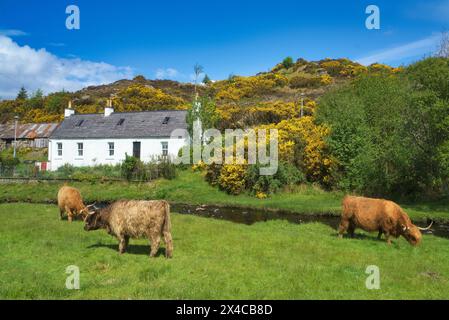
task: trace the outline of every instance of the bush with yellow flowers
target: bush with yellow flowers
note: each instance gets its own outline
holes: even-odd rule
[[[196,164],[192,165],[192,171],[195,172],[201,172],[207,169],[207,165],[202,161],[200,161]]]
[[[333,79],[330,75],[326,74],[325,74],[320,77],[320,81],[322,85],[329,85],[333,83]]]
[[[118,112],[135,111],[140,111],[168,109],[187,109],[188,103],[181,98],[172,96],[163,92],[162,90],[140,84],[132,85],[120,91],[114,101],[114,106]]]
[[[217,101],[231,101],[237,103],[242,99],[249,98],[256,96],[274,92],[278,88],[285,86],[288,83],[288,79],[283,75],[271,73],[267,73],[249,77],[233,76],[231,79],[217,82],[212,85],[212,89],[216,92],[215,97]]]
[[[256,198],[260,199],[263,200],[261,199],[265,199],[269,196],[265,193],[263,192],[257,192],[256,194]]]
[[[371,64],[368,68],[370,72],[375,72],[373,73],[380,72],[393,72],[393,68],[387,65],[378,63],[373,63],[375,64]]]
[[[336,60],[326,60],[320,63],[320,67],[324,68],[328,73],[329,75],[334,76],[338,76],[343,69],[344,67],[340,61]]]
[[[285,120],[275,125],[269,125],[258,127],[267,129],[271,128],[278,129],[279,139],[279,158],[283,161],[294,164],[301,169],[306,175],[309,181],[314,181],[319,182],[325,185],[330,185],[332,181],[332,173],[334,162],[329,154],[325,139],[330,133],[330,129],[324,125],[316,125],[312,116],[303,116],[305,117]]]
[[[246,182],[246,165],[234,164],[228,164],[222,166],[218,180],[218,184],[220,188],[228,193],[228,194],[237,195],[241,193],[245,190]]]

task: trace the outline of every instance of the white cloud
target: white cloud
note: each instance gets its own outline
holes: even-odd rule
[[[28,91],[34,91],[41,88],[45,93],[59,91],[63,89],[67,91],[75,91],[87,86],[111,83],[120,79],[127,78],[132,78],[133,73],[130,67],[118,67],[102,62],[95,62],[83,60],[76,58],[69,59],[57,57],[44,49],[35,50],[26,45],[22,47],[8,37],[0,35],[0,97],[5,98],[10,98],[16,95],[21,86],[25,86]]]
[[[0,30],[0,35],[12,37],[17,36],[26,36],[29,34],[25,32],[20,30],[14,29],[3,29],[5,30]]]
[[[163,69],[161,68],[156,71],[156,79],[173,79],[179,76],[180,75],[178,71],[177,70],[173,68],[169,68]]]
[[[426,55],[433,53],[436,49],[439,41],[442,35],[435,34],[427,38],[384,50],[376,53],[371,54],[367,56],[356,59],[354,60],[364,65],[369,65],[376,62],[383,63],[389,63],[403,60],[409,58]]]

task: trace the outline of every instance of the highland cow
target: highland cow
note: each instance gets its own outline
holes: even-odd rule
[[[64,213],[67,213],[69,223],[72,222],[74,218],[79,215],[84,218],[88,216],[89,210],[94,205],[85,206],[82,198],[80,192],[76,189],[68,186],[64,186],[59,189],[58,195],[58,204],[60,215],[61,220],[63,219]]]
[[[85,221],[86,223],[84,229],[88,231],[104,229],[111,235],[115,237],[119,240],[119,251],[121,254],[125,253],[129,242],[129,238],[138,238],[145,237],[149,239],[151,243],[150,257],[156,257],[159,247],[162,234],[166,245],[166,257],[171,259],[173,250],[171,231],[170,212],[170,207],[167,201],[130,201],[122,200],[114,203],[103,209],[97,209],[89,214]]]
[[[420,228],[414,225],[408,216],[399,205],[391,201],[380,199],[375,199],[360,197],[346,196],[343,201],[343,208],[339,230],[339,238],[347,231],[352,238],[357,227],[369,232],[378,231],[378,238],[381,239],[382,234],[385,234],[387,243],[391,244],[390,236],[397,238],[402,235],[410,244],[416,246],[421,242],[422,236],[420,230],[429,230],[433,224],[426,228]]]

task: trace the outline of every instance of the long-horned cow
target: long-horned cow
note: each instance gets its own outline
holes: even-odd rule
[[[84,219],[88,214],[90,209],[94,205],[85,206],[81,195],[79,191],[75,188],[67,186],[60,187],[58,194],[58,205],[60,212],[60,218],[63,218],[64,213],[67,213],[69,223],[72,222],[77,215],[81,215]]]
[[[163,235],[166,246],[165,254],[168,259],[172,257],[173,248],[171,232],[170,209],[168,202],[164,201],[148,201],[122,200],[114,203],[103,209],[96,209],[89,214],[85,221],[85,230],[89,231],[101,229],[106,229],[109,234],[116,237],[119,241],[119,253],[125,253],[130,238],[138,238],[145,237],[149,239],[151,243],[151,248],[150,257],[156,256],[159,248],[161,237]]]
[[[409,217],[399,205],[391,201],[380,199],[375,199],[362,197],[346,196],[343,201],[343,208],[339,230],[339,235],[341,238],[346,231],[353,237],[355,228],[360,228],[368,232],[379,231],[378,238],[385,234],[387,243],[391,244],[390,235],[397,238],[402,235],[410,244],[416,246],[421,242],[422,236],[420,230],[428,230],[432,227],[433,221],[428,228],[421,228],[414,225],[411,221]]]

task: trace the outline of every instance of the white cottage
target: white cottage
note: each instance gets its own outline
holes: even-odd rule
[[[184,137],[170,138],[172,133],[176,129],[186,129],[186,111],[169,110],[163,111],[134,112],[124,113],[115,113],[113,107],[107,107],[103,114],[75,114],[73,109],[65,109],[65,119],[57,129],[50,136],[48,153],[50,170],[54,171],[66,164],[78,167],[104,164],[109,165],[115,165],[121,163],[125,158],[127,154],[139,158],[144,162],[149,161],[158,156],[175,156],[181,148],[185,145],[186,141]]]

